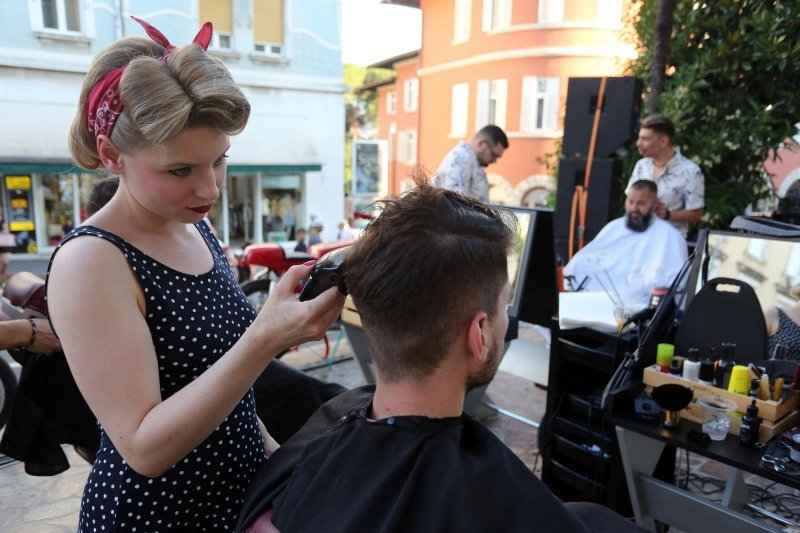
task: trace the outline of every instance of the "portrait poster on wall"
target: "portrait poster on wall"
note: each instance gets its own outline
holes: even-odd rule
[[[388,166],[386,141],[367,141],[359,140],[352,143],[352,195],[357,196],[374,196],[386,193],[387,187]]]

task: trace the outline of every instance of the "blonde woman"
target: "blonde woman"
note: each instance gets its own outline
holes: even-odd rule
[[[765,310],[768,337],[767,344],[767,358],[774,358],[775,350],[778,345],[786,346],[787,350],[782,358],[800,360],[800,284],[792,287],[791,292],[796,300],[795,304],[788,308],[770,307]]]
[[[192,531],[233,529],[246,487],[274,444],[256,415],[251,384],[277,353],[296,344],[321,337],[339,312],[344,300],[334,289],[309,302],[300,303],[292,290],[312,270],[310,265],[292,268],[277,285],[257,317],[234,280],[220,247],[203,220],[216,201],[225,178],[229,137],[245,129],[251,107],[223,64],[205,53],[211,37],[211,23],[205,23],[192,44],[176,48],[159,31],[138,19],[150,37],[124,37],[102,50],[92,64],[83,85],[69,144],[77,164],[86,169],[103,168],[119,177],[119,189],[108,204],[65,237],[51,260],[48,282],[49,315],[77,383],[102,428],[100,448],[84,491],[79,524],[80,531]]]

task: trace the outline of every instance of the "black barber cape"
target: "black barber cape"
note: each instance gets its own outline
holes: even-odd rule
[[[366,386],[345,392],[322,406],[297,433],[272,455],[258,473],[242,507],[237,531],[244,530],[273,505],[272,523],[282,532],[408,532],[443,531],[476,532],[587,531],[583,525],[506,446],[487,429],[469,416],[435,419],[412,416],[392,417],[376,422],[367,421],[375,386]]]

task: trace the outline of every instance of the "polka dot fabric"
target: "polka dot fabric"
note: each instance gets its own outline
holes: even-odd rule
[[[84,490],[80,514],[79,531],[233,531],[244,495],[266,454],[256,415],[252,389],[239,403],[234,410],[204,442],[160,477],[150,478],[137,474],[123,460],[101,426],[100,449]],[[166,399],[191,382],[228,351],[255,317],[255,312],[235,282],[217,241],[203,222],[196,226],[206,241],[214,257],[214,268],[205,274],[191,275],[176,271],[154,260],[116,235],[91,226],[78,227],[65,237],[59,247],[70,240],[82,236],[93,236],[109,240],[121,250],[140,283],[146,299],[146,320],[151,332],[158,362],[162,398]]]

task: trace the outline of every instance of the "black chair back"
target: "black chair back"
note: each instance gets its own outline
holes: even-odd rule
[[[735,359],[736,363],[741,364],[767,359],[766,349],[768,336],[764,314],[754,290],[747,283],[734,279],[721,277],[709,280],[694,297],[688,307],[677,331],[675,341],[675,354],[686,356],[690,348],[699,348],[702,359],[708,354],[711,347],[715,347],[719,355],[721,352],[721,344],[727,342],[736,344]]]

